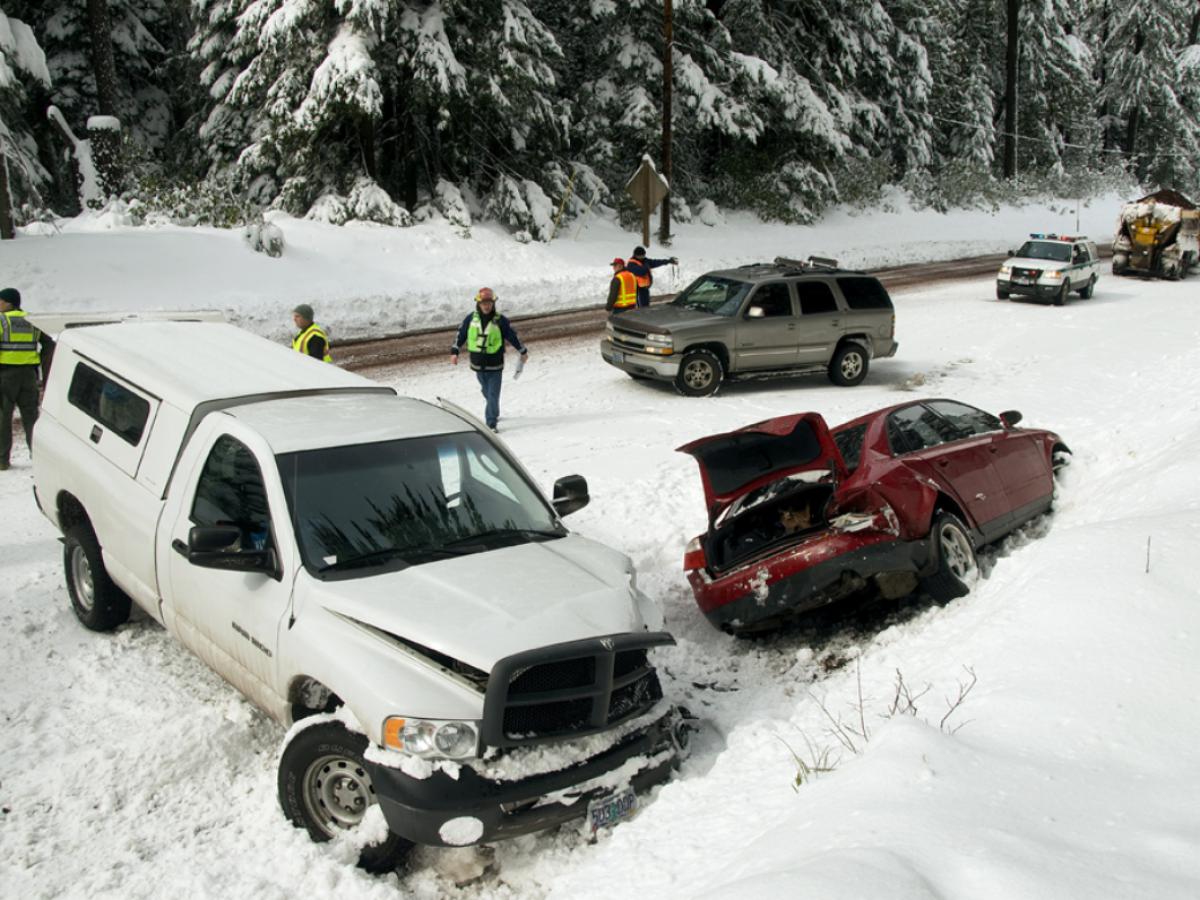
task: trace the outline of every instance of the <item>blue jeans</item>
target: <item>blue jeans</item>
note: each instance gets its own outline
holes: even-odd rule
[[[499,416],[499,401],[503,374],[502,370],[481,370],[476,372],[482,393],[485,399],[485,422],[489,428],[496,428]]]

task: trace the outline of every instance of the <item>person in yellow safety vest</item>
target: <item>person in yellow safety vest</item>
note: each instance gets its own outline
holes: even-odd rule
[[[32,438],[34,425],[38,417],[39,387],[38,377],[39,369],[48,371],[52,342],[29,322],[21,306],[21,296],[16,288],[5,288],[0,291],[0,471],[9,470],[12,441],[12,425],[14,409],[19,410],[27,444],[32,454]]]
[[[497,312],[495,306],[496,299],[493,289],[484,287],[475,296],[476,310],[464,319],[457,333],[454,345],[451,350],[451,364],[458,365],[460,347],[467,346],[471,368],[475,371],[485,402],[485,422],[492,431],[498,431],[499,403],[504,364],[505,342],[522,354],[517,369],[517,376],[529,354],[506,317]]]
[[[613,258],[611,265],[614,273],[610,283],[606,309],[611,314],[623,312],[637,307],[637,282],[635,276],[625,268],[625,261],[620,258]]]
[[[292,349],[327,363],[333,362],[330,352],[331,347],[327,336],[321,326],[316,324],[313,319],[314,313],[311,305],[302,303],[296,306],[293,311],[293,321],[299,332],[292,342]]]

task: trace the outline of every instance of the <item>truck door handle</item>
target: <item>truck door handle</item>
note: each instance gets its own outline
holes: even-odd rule
[[[940,459],[936,462],[940,467],[944,467],[948,466],[948,460],[944,459]]]
[[[89,437],[92,443],[97,443],[100,441],[103,431],[98,425],[92,427]]]
[[[173,550],[186,558],[188,554],[188,548],[185,542],[178,538],[173,541],[171,545]]]

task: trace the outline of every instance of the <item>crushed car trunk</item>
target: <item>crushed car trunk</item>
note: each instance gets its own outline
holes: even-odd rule
[[[787,479],[776,484],[780,489],[737,513],[725,516],[711,528],[706,539],[706,555],[711,571],[720,572],[803,540],[827,527],[826,513],[833,490],[833,483],[807,483],[797,480]]]

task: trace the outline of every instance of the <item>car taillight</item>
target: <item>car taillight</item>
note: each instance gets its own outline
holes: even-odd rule
[[[683,567],[685,571],[692,571],[706,568],[706,559],[700,536],[691,540],[686,547],[683,562]]]
[[[899,535],[899,522],[893,509],[884,502],[878,509],[858,512],[849,512],[833,517],[829,523],[832,528],[838,531],[850,533],[865,531],[874,531]]]

